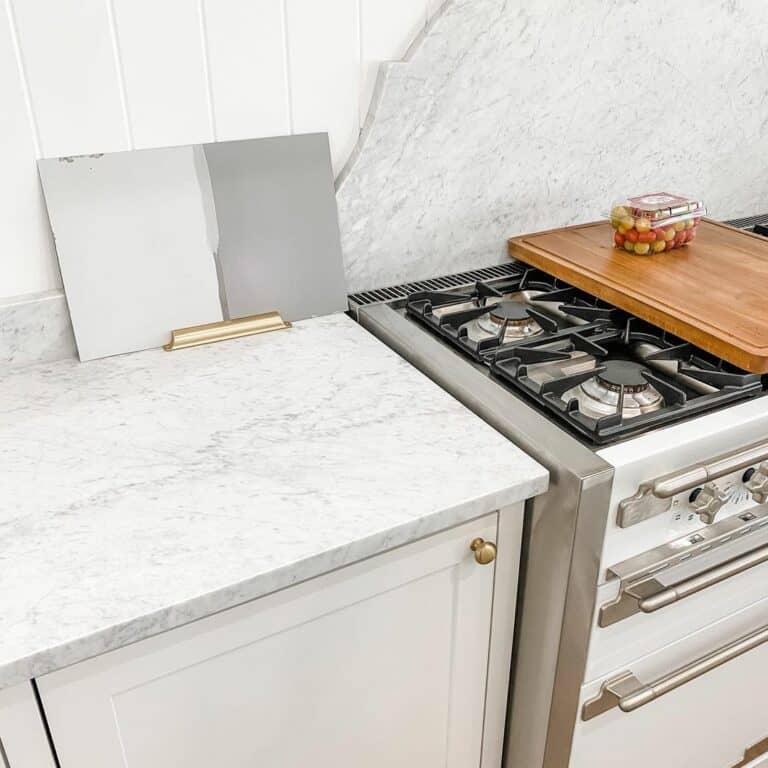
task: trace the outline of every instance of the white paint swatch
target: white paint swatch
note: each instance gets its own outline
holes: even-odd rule
[[[201,185],[199,174],[207,174],[201,149],[188,146],[46,160],[38,162],[81,361],[160,346],[168,340],[172,329],[222,320],[222,314],[214,254],[215,223],[209,219],[214,204],[203,197],[209,186]]]

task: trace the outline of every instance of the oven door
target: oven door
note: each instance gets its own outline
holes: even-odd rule
[[[570,768],[680,768],[685,765],[700,768],[765,768],[768,752],[768,719],[765,702],[768,695],[768,599],[763,599],[732,615],[624,666],[583,686],[581,693],[581,711],[575,731]]]

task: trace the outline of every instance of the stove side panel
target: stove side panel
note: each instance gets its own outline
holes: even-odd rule
[[[540,412],[531,407],[456,352],[387,305],[380,304],[361,308],[357,313],[361,324],[543,465],[550,471],[550,490],[526,505],[525,549],[515,645],[505,761],[506,768],[567,768],[577,714],[580,689],[583,680],[613,471],[610,465]]]

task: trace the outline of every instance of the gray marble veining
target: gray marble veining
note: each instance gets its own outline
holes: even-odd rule
[[[702,0],[696,3],[639,3],[635,0],[542,0],[523,4],[504,0],[451,0],[408,62],[388,64],[364,143],[337,194],[348,285],[352,292],[503,262],[509,236],[603,217],[616,196],[670,190],[702,196],[717,219],[764,212],[768,193],[765,158],[768,153],[768,60],[765,55],[768,20],[762,0]]]
[[[288,330],[171,353],[158,350],[84,363],[67,360],[0,374],[0,686],[33,677],[306,579],[541,492],[547,484],[547,472],[346,316],[336,315],[300,323]]]
[[[64,295],[59,291],[50,291],[40,294],[4,299],[0,299],[0,372],[9,368],[66,359],[76,356],[76,348],[69,313]]]

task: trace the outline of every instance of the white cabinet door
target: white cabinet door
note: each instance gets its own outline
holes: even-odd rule
[[[0,691],[0,765],[4,768],[54,768],[54,763],[44,726],[31,683],[26,682]]]
[[[228,611],[48,675],[37,681],[61,768],[156,768],[163,765],[190,768],[263,766],[270,768],[389,768],[416,764],[423,768],[476,768],[480,766],[495,572],[509,570],[501,556],[491,565],[477,565],[468,546],[475,537],[496,540],[498,515],[494,514]],[[497,589],[497,597],[514,603],[514,583],[507,589]],[[509,536],[516,571],[518,538]],[[519,523],[519,509],[509,518]]]

